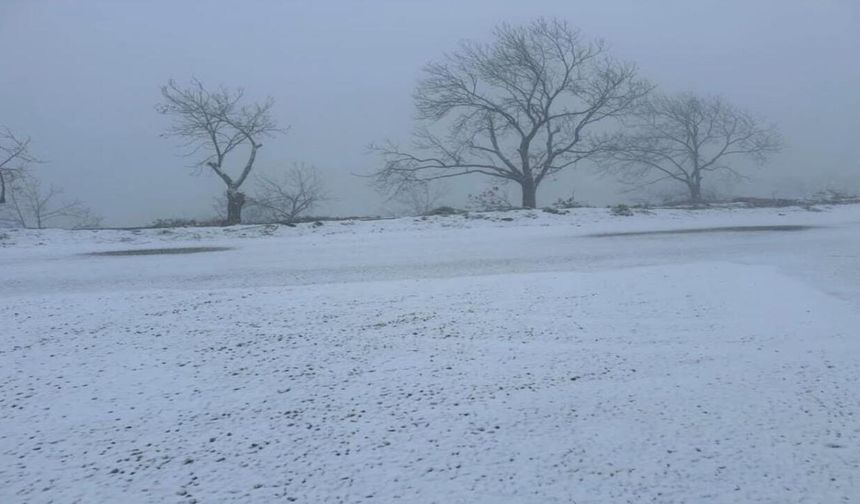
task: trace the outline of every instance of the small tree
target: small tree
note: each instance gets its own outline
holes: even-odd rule
[[[58,200],[64,191],[52,185],[47,188],[43,188],[42,184],[35,176],[28,174],[16,176],[11,182],[8,194],[8,204],[0,218],[4,222],[9,225],[25,228],[43,229],[47,227],[85,228],[98,227],[102,220],[79,200],[66,201]]]
[[[586,41],[565,22],[557,20],[539,20],[524,26],[501,25],[495,29],[493,43],[464,42],[459,50],[445,56],[442,61],[427,65],[414,96],[420,122],[412,148],[404,149],[393,143],[372,147],[384,158],[384,166],[374,175],[380,186],[396,192],[414,183],[475,174],[513,181],[522,188],[522,207],[535,208],[537,189],[547,178],[600,151],[601,144],[595,127],[621,115],[650,90],[650,86],[637,78],[635,66],[610,59],[603,43]]]
[[[727,163],[731,158],[745,158],[762,165],[771,154],[780,151],[781,141],[775,126],[765,125],[748,113],[729,104],[719,97],[702,98],[691,94],[683,94],[675,96],[652,96],[638,107],[630,122],[630,128],[616,138],[612,148],[604,151],[605,169],[620,175],[623,181],[648,185],[667,180],[673,180],[684,185],[693,204],[702,202],[702,180],[710,174],[720,172],[740,176],[739,172]]]
[[[404,187],[392,197],[392,201],[409,215],[418,216],[425,215],[440,206],[440,202],[449,191],[448,187],[445,183],[426,181],[421,181]]]
[[[256,207],[276,221],[291,223],[321,202],[326,198],[325,190],[315,167],[302,164],[296,164],[278,177],[257,176],[257,187],[250,203]]]
[[[0,127],[0,204],[5,204],[7,201],[7,195],[8,187],[15,178],[24,175],[29,165],[38,161],[30,152],[30,143],[31,141],[29,137],[23,138],[17,136],[10,130],[4,127]]]
[[[270,113],[274,103],[271,97],[262,102],[249,105],[241,104],[245,92],[241,88],[233,90],[223,87],[216,91],[208,91],[201,82],[194,79],[189,87],[181,88],[171,79],[161,90],[164,101],[156,107],[158,112],[172,117],[174,121],[164,136],[180,138],[188,151],[187,156],[201,155],[201,160],[195,165],[209,168],[226,184],[227,210],[226,225],[233,225],[241,222],[241,212],[247,198],[240,189],[252,170],[263,137],[270,137],[281,131]],[[229,155],[235,153],[240,148],[245,148],[247,155],[238,176],[229,175],[224,164]]]

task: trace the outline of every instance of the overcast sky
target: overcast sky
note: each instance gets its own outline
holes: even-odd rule
[[[269,170],[299,160],[319,166],[333,196],[324,213],[369,214],[381,212],[380,198],[352,173],[366,173],[379,163],[364,149],[368,143],[388,138],[406,140],[413,127],[411,95],[423,65],[467,38],[487,39],[493,26],[502,21],[524,22],[540,16],[564,18],[590,36],[606,39],[615,55],[638,64],[642,74],[667,90],[719,94],[738,105],[779,123],[788,148],[736,191],[784,195],[829,184],[860,183],[860,0],[486,0],[164,1],[104,0],[74,1],[0,0],[0,123],[33,138],[33,151],[48,162],[38,167],[44,178],[88,203],[112,225],[147,223],[156,217],[208,215],[212,199],[224,190],[210,173],[194,176],[172,141],[158,137],[168,122],[154,111],[161,85],[169,78],[185,81],[194,76],[211,85],[243,86],[251,98],[274,96],[278,121],[291,129],[283,138],[268,141],[261,151],[260,166]],[[564,180],[555,192],[568,193],[575,186],[577,198],[603,204],[622,198],[611,183],[583,169]],[[549,203],[552,191],[540,195],[540,202]]]

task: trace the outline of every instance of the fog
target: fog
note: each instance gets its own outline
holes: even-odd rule
[[[381,161],[366,150],[369,143],[386,139],[407,140],[414,126],[412,94],[424,64],[455,48],[461,39],[488,39],[493,26],[503,21],[522,22],[541,16],[563,18],[591,37],[605,38],[615,56],[637,63],[642,74],[664,90],[719,94],[733,103],[779,124],[787,148],[730,190],[737,194],[795,196],[831,185],[860,188],[860,63],[860,4],[854,0],[737,0],[641,2],[636,0],[450,1],[351,0],[267,2],[89,1],[85,2],[5,1],[0,4],[0,41],[3,63],[0,73],[0,124],[33,138],[32,151],[46,162],[35,168],[43,178],[86,202],[111,225],[140,225],[161,217],[212,215],[212,200],[223,193],[223,185],[212,173],[194,173],[173,140],[159,137],[169,122],[153,109],[161,98],[159,89],[170,77],[186,83],[193,76],[210,85],[244,86],[250,98],[274,97],[277,121],[290,129],[285,135],[265,142],[258,163],[263,171],[301,161],[317,165],[333,198],[314,213],[345,215],[384,213],[384,201],[359,174],[370,173]],[[577,198],[599,205],[633,197],[584,165],[565,176],[554,188],[542,187],[539,204],[575,189]],[[479,181],[467,180],[450,196],[453,203],[480,186]]]

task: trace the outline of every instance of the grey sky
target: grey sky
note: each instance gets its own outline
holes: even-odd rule
[[[160,216],[204,216],[223,187],[207,173],[194,177],[172,141],[158,138],[167,121],[152,108],[159,100],[159,86],[171,77],[184,82],[194,75],[210,85],[244,86],[250,97],[274,96],[278,120],[291,128],[286,136],[268,142],[261,152],[261,167],[272,168],[297,160],[320,166],[333,197],[325,213],[364,214],[380,212],[381,204],[375,193],[351,173],[368,171],[379,161],[365,153],[367,143],[386,138],[407,140],[413,125],[411,93],[423,65],[466,38],[486,38],[494,25],[502,21],[524,21],[541,16],[565,18],[589,36],[605,38],[616,56],[636,62],[644,75],[666,90],[721,94],[733,102],[779,123],[789,148],[737,192],[788,194],[830,183],[860,183],[860,3],[856,0],[663,0],[403,1],[387,0],[269,1],[72,1],[62,2],[1,0],[0,5],[0,45],[3,49],[0,76],[0,123],[33,138],[35,152],[49,163],[39,167],[45,178],[88,203],[111,224],[141,224]],[[576,186],[577,198],[602,204],[618,198],[613,185],[582,170],[565,180],[561,194]],[[554,193],[545,191],[540,199],[547,204]]]

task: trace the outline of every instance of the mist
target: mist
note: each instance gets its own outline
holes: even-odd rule
[[[393,503],[857,502],[860,490],[860,63],[859,0],[66,0],[0,0],[0,502]]]
[[[243,87],[249,99],[275,98],[274,116],[287,133],[264,143],[255,169],[272,172],[300,161],[317,166],[331,198],[313,213],[329,215],[375,215],[387,212],[387,204],[363,177],[379,167],[381,159],[367,152],[368,144],[388,139],[407,142],[415,126],[412,96],[423,66],[456,48],[461,39],[489,40],[493,27],[502,22],[522,23],[541,16],[563,19],[582,30],[584,36],[606,40],[614,56],[638,64],[640,74],[668,92],[715,94],[780,126],[786,147],[763,167],[746,171],[749,178],[724,189],[732,194],[795,197],[830,186],[860,190],[860,100],[856,91],[860,88],[860,5],[851,0],[787,1],[537,1],[531,2],[463,1],[407,2],[387,0],[310,2],[144,2],[122,1],[57,2],[12,0],[0,4],[0,35],[4,64],[0,79],[0,124],[32,138],[32,150],[44,163],[34,167],[42,178],[88,204],[109,226],[142,225],[161,217],[211,217],[213,200],[223,195],[223,186],[213,174],[189,166],[195,161],[181,156],[176,141],[161,137],[169,122],[153,108],[161,100],[160,88],[170,77],[184,83],[195,77],[211,86]],[[632,194],[609,177],[596,175],[585,162],[542,189],[538,204],[575,192],[577,199],[596,205],[649,197],[648,191]],[[451,182],[450,204],[462,204],[466,195],[480,190],[484,181],[470,178]]]

